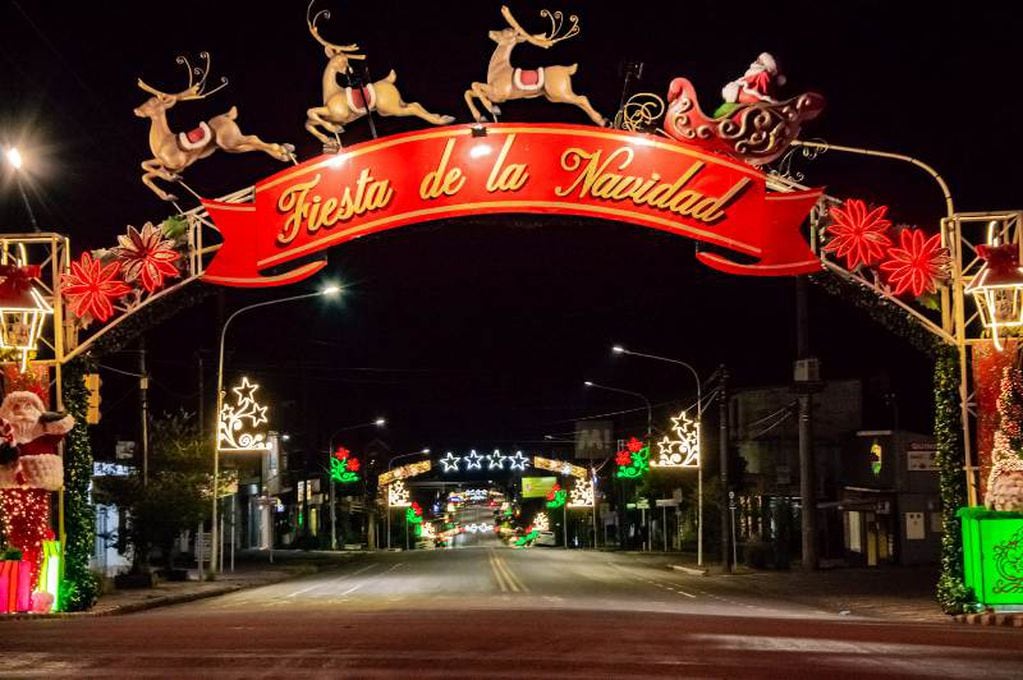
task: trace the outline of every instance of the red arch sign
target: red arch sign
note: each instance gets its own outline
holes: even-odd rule
[[[712,268],[735,274],[769,276],[803,274],[821,269],[801,232],[800,225],[821,194],[821,190],[780,193],[767,192],[765,175],[748,165],[658,137],[583,126],[511,123],[488,125],[484,137],[465,125],[414,132],[363,143],[279,172],[256,185],[254,202],[245,204],[202,201],[225,241],[202,277],[208,282],[228,286],[257,287],[288,284],[310,276],[325,265],[321,260],[287,269],[288,264],[361,236],[414,223],[470,215],[508,213],[561,214],[614,220],[683,235],[746,256],[743,264],[718,253],[702,252],[696,256]]]

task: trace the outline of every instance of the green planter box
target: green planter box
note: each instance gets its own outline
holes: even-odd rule
[[[965,585],[972,589],[979,603],[998,609],[1023,609],[1023,513],[992,511],[982,507],[965,507],[958,510],[957,515],[961,520],[962,529]]]

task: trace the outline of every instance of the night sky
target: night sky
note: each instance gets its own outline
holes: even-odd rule
[[[611,343],[691,361],[704,375],[726,362],[736,387],[788,382],[795,350],[794,285],[791,279],[744,279],[713,272],[695,261],[693,241],[627,225],[566,218],[496,217],[419,225],[358,240],[330,251],[327,274],[347,285],[342,304],[313,301],[241,318],[229,337],[228,377],[248,373],[273,397],[275,425],[322,449],[331,431],[384,414],[392,422],[383,438],[397,451],[527,445],[549,433],[568,433],[577,417],[637,407],[628,397],[585,391],[583,379],[643,392],[666,413],[693,398],[691,378],[669,366],[610,356]],[[664,93],[669,79],[682,74],[693,81],[707,110],[717,104],[719,90],[764,49],[774,54],[789,80],[782,95],[814,89],[828,98],[826,113],[804,131],[804,137],[911,154],[935,166],[947,178],[960,211],[1018,208],[1023,138],[1019,133],[1018,11],[968,4],[946,11],[934,3],[764,3],[751,7],[715,2],[625,4],[575,2],[560,7],[581,16],[582,35],[545,52],[523,44],[513,58],[521,66],[580,62],[574,86],[610,118],[622,93],[621,62],[645,62],[640,89]],[[306,32],[304,2],[45,3],[23,2],[0,4],[0,145],[18,144],[31,159],[34,177],[29,193],[43,228],[70,234],[75,251],[111,245],[127,225],[162,219],[171,211],[139,182],[138,163],[148,158],[147,123],[130,112],[148,96],[134,86],[137,76],[162,89],[184,88],[175,55],[213,52],[213,77],[228,76],[230,87],[204,102],[181,104],[170,113],[173,128],[183,129],[236,103],[242,130],[296,145],[302,161],[319,154],[319,143],[302,129],[305,109],[319,104],[323,51]],[[503,27],[498,2],[323,2],[335,15],[322,31],[330,41],[360,43],[375,79],[395,68],[403,97],[469,122],[462,94],[470,82],[483,79],[492,45],[485,32]],[[914,429],[929,430],[930,367],[923,356],[845,303],[813,289],[811,342],[828,378],[859,378],[898,395],[900,418]],[[280,290],[221,291],[149,333],[155,408],[199,407],[197,356],[205,362],[206,407],[213,397],[216,331],[222,314],[249,302],[311,290],[315,281]],[[802,167],[810,184],[891,206],[891,218],[935,231],[944,207],[936,186],[921,172],[903,164],[832,154]],[[211,198],[251,184],[281,168],[267,156],[217,155],[185,171],[189,184]],[[105,374],[103,438],[132,437],[136,423],[136,392],[130,381]],[[507,103],[502,120],[586,123],[582,112],[533,100]],[[0,184],[0,231],[25,231],[29,225],[9,173]],[[539,3],[512,2],[518,21],[540,30]],[[375,119],[381,135],[423,127],[417,119]],[[646,415],[638,411],[618,417],[619,433],[640,432]],[[346,145],[369,138],[365,120],[348,126]],[[127,352],[102,358],[107,366],[132,368],[136,358]],[[348,438],[357,444],[372,432],[362,431]],[[863,426],[888,426],[881,416]]]

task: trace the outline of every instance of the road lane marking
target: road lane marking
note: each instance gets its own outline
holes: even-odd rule
[[[506,578],[512,586],[512,590],[527,592],[530,590],[515,573],[510,568],[505,560],[495,552],[495,557],[498,561],[498,565],[503,571]]]
[[[488,560],[496,579],[501,592],[507,592],[508,589],[504,582],[503,577],[497,566],[493,551],[491,550],[488,554]]]
[[[322,586],[326,584],[322,582],[318,582],[306,587],[295,591],[286,596],[292,598]],[[334,581],[341,581],[353,576],[360,574],[377,565],[374,563],[365,566],[353,572],[346,573]]]

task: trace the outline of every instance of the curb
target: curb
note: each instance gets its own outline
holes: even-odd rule
[[[699,568],[689,567],[682,565],[676,565],[672,564],[667,566],[672,570],[679,571],[694,576],[707,576],[710,570],[703,568],[704,569]]]
[[[1001,613],[985,612],[987,613],[960,614],[953,617],[956,622],[966,624],[1023,628],[1023,614],[1019,613]]]

